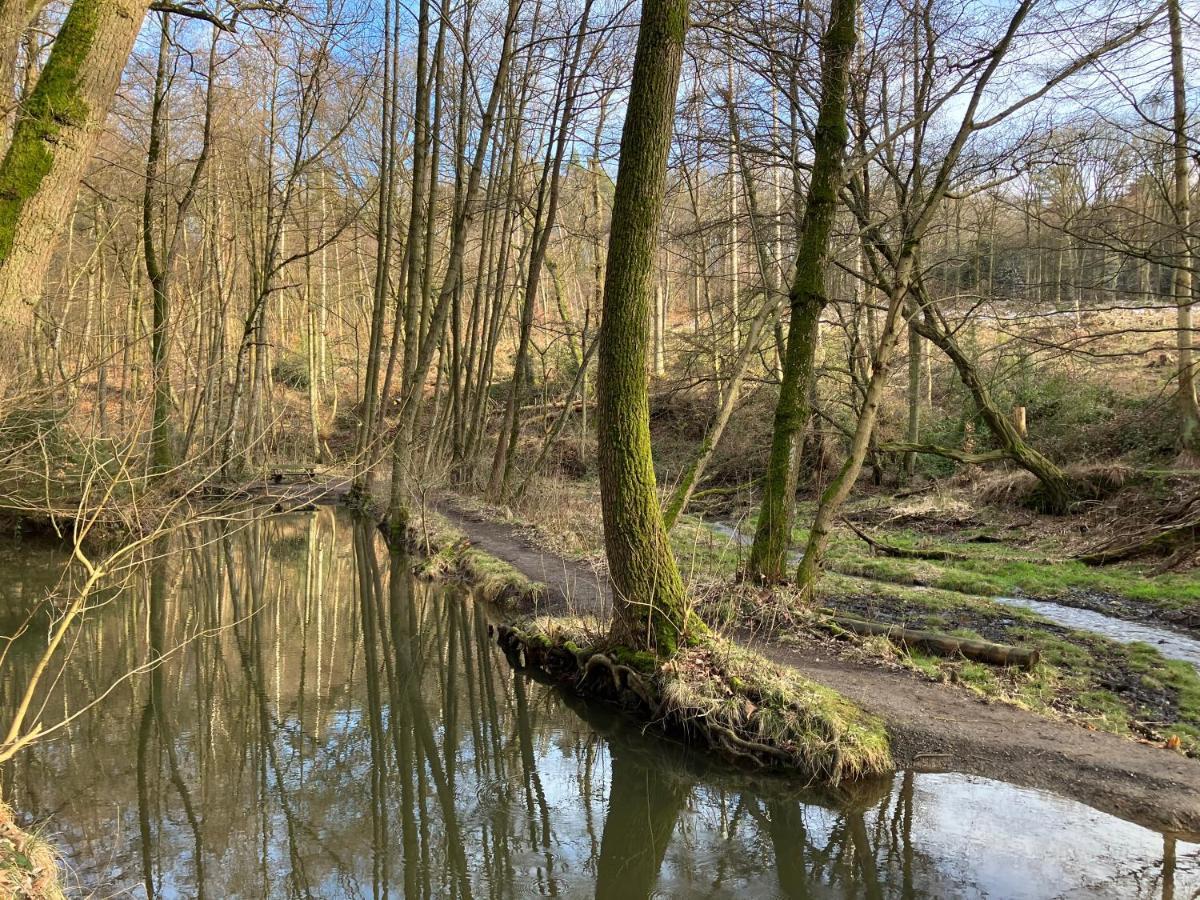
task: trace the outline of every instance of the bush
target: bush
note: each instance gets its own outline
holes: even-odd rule
[[[295,390],[307,390],[310,385],[310,378],[307,359],[296,353],[281,352],[277,357],[272,367],[272,375],[275,381]]]

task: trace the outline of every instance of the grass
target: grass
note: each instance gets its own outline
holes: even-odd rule
[[[881,642],[860,642],[860,646],[871,656],[889,659],[930,679],[955,682],[984,698],[1006,702],[1046,715],[1064,717],[1093,728],[1161,742],[1177,737],[1182,751],[1200,757],[1200,674],[1187,662],[1166,659],[1152,646],[1141,643],[1123,644],[1092,633],[1068,629],[1027,610],[1006,606],[985,598],[950,591],[874,583],[857,578],[831,574],[823,580],[819,597],[824,606],[885,621],[1015,645],[1037,647],[1042,660],[1030,673],[903,651]]]
[[[892,770],[893,765],[886,731],[882,723],[841,695],[728,640],[714,636],[683,650],[665,664],[608,644],[595,620],[543,618],[522,625],[515,633],[526,648],[544,653],[530,655],[546,661],[545,651],[566,651],[585,675],[564,679],[579,687],[600,659],[628,670],[623,677],[643,683],[637,688],[658,707],[651,712],[652,719],[704,740],[728,757],[750,758],[799,771],[816,780],[834,784]]]
[[[976,543],[969,540],[988,529],[966,526],[950,533],[961,540],[931,539],[912,530],[869,528],[873,536],[895,546],[952,549],[967,557],[960,561],[942,562],[870,556],[866,545],[846,529],[837,529],[832,543],[829,570],[818,587],[818,603],[834,610],[886,622],[1039,649],[1043,661],[1030,672],[907,652],[882,639],[854,639],[855,652],[912,670],[921,677],[953,683],[989,701],[1009,703],[1046,716],[1069,719],[1089,727],[1165,743],[1175,736],[1184,752],[1200,756],[1200,676],[1189,664],[1167,660],[1148,645],[1128,645],[1060,626],[1028,610],[1003,605],[989,598],[1022,593],[1047,598],[1081,588],[1141,599],[1166,607],[1200,595],[1200,575],[1167,575],[1148,578],[1138,567],[1091,568],[1070,560],[1054,560],[1054,547],[1017,547],[1009,543]],[[797,608],[787,588],[768,592],[734,580],[749,548],[693,516],[684,515],[670,535],[676,558],[702,616],[713,626],[753,624],[782,642],[803,629],[814,611]],[[595,559],[601,555],[593,483],[560,482],[551,487],[554,504],[534,503],[517,512],[538,521],[511,521],[539,544],[548,532],[558,536],[556,549],[573,557]],[[801,547],[807,531],[797,527],[793,545]],[[740,522],[744,533],[753,529],[752,513]],[[801,508],[796,521],[806,522],[812,510]]]
[[[1097,568],[1069,558],[1047,558],[1047,554],[994,545],[924,540],[910,532],[888,532],[887,543],[907,549],[942,549],[964,554],[965,560],[933,561],[870,556],[860,542],[857,548],[849,541],[840,541],[830,559],[831,570],[898,584],[916,584],[987,596],[1021,595],[1056,600],[1076,591],[1090,591],[1153,605],[1169,611],[1195,606],[1200,595],[1200,574],[1155,574],[1149,566],[1127,565]]]
[[[11,809],[0,802],[0,897],[16,900],[60,900],[65,897],[59,882],[58,857],[52,846],[37,834],[24,831],[16,825]]]
[[[422,525],[410,531],[409,544],[420,551],[424,554],[415,570],[416,574],[429,578],[457,580],[469,585],[486,601],[502,604],[532,602],[544,593],[545,585],[530,579],[508,563],[474,547],[462,531],[452,526],[440,515],[426,510]]]

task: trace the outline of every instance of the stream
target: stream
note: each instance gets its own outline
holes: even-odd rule
[[[70,895],[161,897],[671,897],[802,898],[817,897],[1180,898],[1200,895],[1200,847],[1116,818],[1064,797],[962,774],[903,772],[834,790],[811,788],[794,779],[745,774],[642,731],[607,708],[590,705],[513,670],[487,634],[490,610],[460,590],[415,581],[407,557],[390,553],[371,525],[337,509],[200,526],[159,543],[152,558],[101,597],[40,709],[43,723],[76,718],[0,770],[4,799],[37,823],[62,852]],[[62,555],[29,543],[0,551],[7,623],[16,605],[44,595],[57,581]],[[5,721],[46,637],[36,626],[15,642],[0,674],[0,713]]]
[[[1200,671],[1200,640],[1170,629],[1131,621],[1106,615],[1095,611],[1046,601],[1020,597],[993,597],[988,599],[1005,605],[1027,609],[1049,620],[1069,628],[1097,634],[1122,643],[1142,642],[1153,646],[1164,658],[1188,662]],[[706,528],[740,546],[749,546],[751,537],[730,524],[718,522],[705,522]],[[794,562],[799,563],[799,554],[793,554]]]

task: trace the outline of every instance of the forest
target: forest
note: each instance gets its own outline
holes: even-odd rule
[[[1095,896],[1200,897],[1200,277],[1199,4],[1181,0],[0,0],[0,897],[133,896],[808,896],[819,888],[872,896],[1055,896],[1104,884]],[[1047,798],[1064,804],[1065,846],[1109,842],[1106,856],[1008,882],[1007,829],[1039,835]],[[1006,825],[971,822],[1001,801],[1020,813]],[[943,849],[992,829],[985,849]],[[925,817],[964,817],[944,835]],[[222,800],[218,768],[239,772]]]

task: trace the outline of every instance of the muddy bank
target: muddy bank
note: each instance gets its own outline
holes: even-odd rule
[[[957,689],[863,661],[838,659],[829,644],[803,636],[786,645],[748,631],[737,631],[733,636],[774,661],[792,666],[809,679],[840,692],[884,720],[891,735],[895,762],[900,768],[959,771],[1055,792],[1150,827],[1200,836],[1200,762],[1113,735],[1038,716],[1012,706],[985,703]],[[435,510],[464,532],[476,547],[501,559],[531,579],[548,586],[530,613],[608,615],[608,588],[603,573],[533,547],[513,526],[492,522],[465,511],[449,497],[436,502]]]

